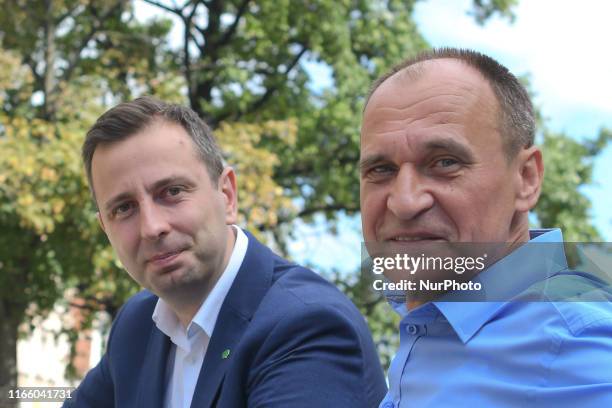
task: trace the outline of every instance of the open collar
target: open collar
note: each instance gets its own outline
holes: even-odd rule
[[[532,286],[563,270],[567,269],[567,262],[564,251],[562,234],[560,229],[530,230],[530,240],[496,263],[476,276],[472,281],[481,283],[483,293],[479,297],[478,301],[458,301],[459,294],[455,292],[446,293],[440,300],[432,302],[435,306],[444,316],[463,343],[467,343],[496,313],[514,297],[520,294]],[[556,243],[560,245],[538,245],[545,243]]]
[[[537,229],[530,231],[530,240],[473,278],[472,282],[479,282],[483,289],[471,298],[460,292],[450,292],[445,294],[438,300],[424,304],[408,312],[404,301],[399,302],[399,298],[389,297],[389,303],[402,318],[421,318],[426,317],[430,320],[441,313],[463,343],[467,343],[496,313],[515,297],[537,283],[542,281],[568,268],[564,250],[561,229]],[[557,245],[540,245],[549,243]]]

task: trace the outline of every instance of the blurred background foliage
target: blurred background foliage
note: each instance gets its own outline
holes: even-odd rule
[[[46,315],[55,304],[74,304],[84,311],[87,327],[98,312],[114,316],[123,302],[138,289],[123,270],[97,225],[80,159],[80,147],[86,131],[100,114],[115,104],[145,94],[191,106],[214,127],[228,162],[237,168],[242,223],[279,252],[287,256],[287,245],[294,237],[295,222],[312,223],[315,216],[324,216],[332,232],[339,214],[356,214],[359,209],[358,156],[359,128],[362,105],[372,80],[400,60],[428,47],[413,19],[414,0],[284,0],[270,1],[224,0],[155,1],[143,0],[0,0],[0,249],[0,387],[16,384],[16,342],[19,334],[26,335],[34,317]],[[552,134],[543,127],[539,139],[544,148],[547,171],[542,199],[535,213],[544,226],[562,226],[569,240],[596,240],[600,237],[588,218],[589,202],[580,189],[591,181],[593,159],[612,136],[603,129],[598,140],[579,142],[565,134]],[[319,271],[332,279],[355,302],[367,318],[380,351],[385,368],[397,343],[395,314],[358,279],[358,271],[348,276]],[[474,0],[471,13],[480,24],[496,13],[511,19],[515,0]],[[144,4],[157,10],[155,18],[138,18]],[[63,328],[72,341],[79,337],[73,326]]]

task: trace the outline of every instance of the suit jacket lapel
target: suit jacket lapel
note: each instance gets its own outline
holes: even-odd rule
[[[273,253],[266,247],[261,244],[249,233],[245,231],[249,241],[246,255],[227,296],[220,310],[197,383],[192,401],[191,407],[212,407],[228,366],[231,362],[232,352],[238,344],[254,313],[262,299],[271,285],[273,270]]]
[[[147,348],[146,357],[141,372],[141,379],[139,383],[138,392],[137,406],[141,407],[162,408],[163,404],[164,391],[166,387],[165,380],[164,382],[169,351],[170,349],[170,339],[160,331],[157,327],[153,326]]]
[[[249,322],[239,316],[226,314],[224,316],[220,313],[218,322],[223,322],[222,330],[217,330],[218,323],[210,340],[203,364],[199,375],[191,405],[193,407],[211,407],[216,398],[217,393],[224,377],[227,367],[230,363],[232,357],[231,352],[235,347]]]

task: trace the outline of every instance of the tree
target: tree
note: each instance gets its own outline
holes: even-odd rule
[[[589,212],[592,206],[589,200],[581,191],[582,187],[592,183],[593,162],[595,157],[603,150],[612,138],[612,131],[603,128],[596,139],[579,142],[563,133],[553,133],[545,129],[541,146],[544,153],[545,175],[541,197],[534,211],[541,225],[546,227],[557,226],[562,226],[565,240],[569,242],[595,242],[603,239],[590,220]]]
[[[0,62],[11,61],[0,65],[0,195],[0,227],[3,231],[0,256],[0,318],[4,321],[0,350],[0,387],[15,384],[15,327],[46,311],[70,288],[85,302],[79,303],[86,312],[102,310],[112,314],[137,287],[128,279],[98,227],[77,153],[85,131],[102,111],[117,102],[147,93],[176,102],[187,102],[216,128],[216,133],[230,163],[237,165],[242,217],[252,231],[283,253],[295,220],[312,221],[315,214],[324,214],[332,227],[338,212],[353,214],[358,211],[358,174],[357,170],[360,114],[365,94],[373,78],[404,57],[427,47],[412,18],[414,1],[329,0],[277,1],[220,0],[180,1],[71,0],[17,1],[0,0]],[[379,301],[365,295],[358,283],[343,281],[346,291],[367,315],[378,314],[371,326],[380,344],[389,348],[392,323]],[[495,13],[511,16],[512,0],[474,1],[473,15],[481,22]],[[138,21],[134,5],[144,3],[157,7],[160,16],[145,22]],[[180,20],[183,32],[178,48],[170,42],[171,15]],[[314,68],[327,73],[323,78],[313,77]]]
[[[88,195],[79,155],[80,146],[87,126],[106,107],[108,97],[118,97],[140,83],[153,84],[157,75],[154,42],[166,34],[169,27],[157,24],[139,25],[123,17],[127,9],[124,1],[105,1],[87,2],[72,0],[47,2],[0,1],[0,90],[0,225],[2,229],[0,257],[0,388],[16,386],[16,342],[21,322],[31,323],[34,316],[43,315],[78,281],[84,297],[99,296],[100,305],[116,306],[112,299],[123,298],[135,288],[123,278],[93,280],[93,275],[117,276],[121,270],[115,262],[106,262],[111,254],[96,225],[95,212]],[[117,50],[114,43],[126,40],[134,49]],[[116,293],[100,292],[108,281]],[[134,65],[144,72],[131,73]],[[8,406],[14,405],[15,400],[2,402]]]
[[[184,88],[181,75],[173,70],[171,55],[162,53],[170,25],[166,20],[140,24],[134,17],[133,11],[125,1],[87,2],[77,1],[15,2],[0,1],[3,11],[0,17],[0,217],[0,244],[0,389],[16,386],[16,342],[22,321],[32,326],[34,317],[44,316],[68,292],[81,298],[72,305],[84,309],[86,318],[81,330],[89,325],[94,312],[102,310],[113,316],[126,298],[137,290],[137,286],[127,277],[97,225],[94,203],[90,200],[79,154],[85,132],[99,114],[117,100],[129,99],[141,93],[154,94],[163,99],[185,103],[180,91]],[[292,205],[272,180],[271,173],[278,158],[256,146],[260,139],[274,140],[281,138],[280,144],[291,143],[295,138],[295,122],[264,121],[256,124],[227,124],[219,128],[219,139],[241,140],[239,147],[228,150],[230,156],[252,157],[252,161],[243,160],[238,171],[248,173],[241,180],[241,189],[262,199],[241,214],[243,218],[272,221],[274,213]],[[79,334],[67,327],[66,332],[74,342]]]

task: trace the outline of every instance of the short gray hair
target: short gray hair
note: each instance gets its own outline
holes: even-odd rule
[[[536,124],[533,106],[527,91],[517,78],[504,66],[491,57],[472,50],[452,48],[441,48],[425,51],[405,60],[377,79],[373,84],[366,100],[365,107],[372,95],[381,84],[396,73],[425,61],[450,58],[462,61],[479,72],[490,84],[495,94],[500,107],[499,118],[500,129],[507,157],[512,159],[521,149],[530,147],[534,144]]]

